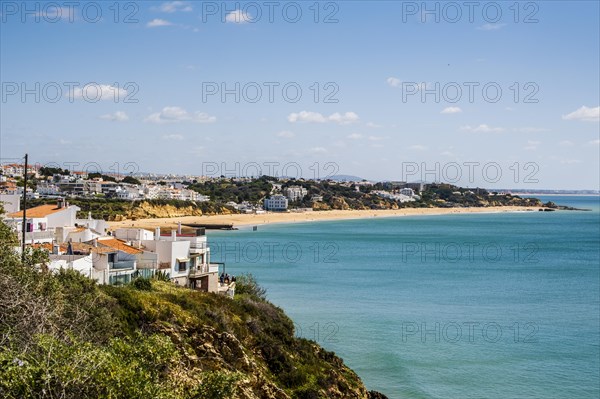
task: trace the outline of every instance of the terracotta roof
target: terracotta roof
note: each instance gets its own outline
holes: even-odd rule
[[[98,245],[100,245],[112,248],[129,254],[139,254],[143,252],[143,251],[126,244],[125,242],[114,238],[104,239],[98,239]]]
[[[113,253],[117,251],[117,250],[111,247],[101,247],[103,246],[95,247],[92,244],[76,242],[71,242],[71,247],[74,252],[87,253],[93,252],[100,254]],[[60,245],[61,251],[66,253],[68,249],[68,243],[64,243]]]
[[[53,244],[51,243],[36,243],[32,244],[29,244],[30,247],[38,249],[44,249],[49,251],[52,252],[53,248]]]
[[[30,208],[26,210],[26,216],[33,218],[42,218],[54,213],[67,209],[66,207],[58,208],[56,204],[47,204],[45,205],[41,205],[36,207]],[[23,217],[23,210],[18,212],[9,214],[8,217]]]

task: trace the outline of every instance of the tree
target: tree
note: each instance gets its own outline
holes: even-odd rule
[[[127,176],[121,181],[124,183],[139,185],[141,185],[141,182],[137,179],[131,176]]]

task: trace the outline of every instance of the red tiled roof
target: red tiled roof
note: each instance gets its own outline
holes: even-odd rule
[[[102,239],[98,239],[98,245],[100,245],[112,248],[129,254],[139,254],[143,252],[142,250],[138,249],[126,244],[125,242],[114,238],[110,238],[106,239],[104,238]]]
[[[33,218],[42,218],[54,213],[68,209],[64,207],[59,208],[54,204],[47,204],[31,208],[26,210],[26,216]],[[23,217],[23,211],[20,211],[6,215],[9,217]]]

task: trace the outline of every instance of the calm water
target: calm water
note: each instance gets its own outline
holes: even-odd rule
[[[594,209],[590,212],[534,212],[522,214],[457,215],[393,218],[265,226],[259,226],[258,231],[245,230],[209,234],[214,261],[224,260],[230,273],[252,272],[268,290],[269,299],[284,309],[296,323],[298,335],[315,340],[344,359],[362,378],[369,389],[379,390],[392,398],[600,398],[600,258],[600,209],[598,197],[566,197],[543,197],[558,203]]]

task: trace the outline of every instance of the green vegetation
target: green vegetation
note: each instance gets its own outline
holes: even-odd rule
[[[105,181],[109,181],[116,182],[116,180],[114,177],[103,174],[101,173],[95,172],[93,173],[89,173],[88,175],[88,179],[91,179],[100,178]]]
[[[401,203],[397,201],[380,197],[373,192],[380,190],[391,191],[389,186],[385,183],[377,183],[371,186],[360,186],[359,192],[353,186],[327,181],[319,181],[291,180],[282,185],[282,189],[295,185],[305,187],[308,193],[303,199],[289,205],[300,207],[313,207],[324,210],[331,209],[388,209],[430,207],[475,207],[498,206],[542,206],[541,200],[533,199],[525,199],[508,194],[504,195],[496,195],[484,189],[474,188],[475,189],[463,188],[448,184],[429,184],[425,186],[425,190],[421,193],[421,199],[413,202],[407,202]],[[323,200],[314,206],[311,199],[315,195],[323,196]]]
[[[72,270],[52,274],[34,265],[45,265],[47,255],[39,251],[29,251],[23,264],[13,248],[17,240],[7,226],[0,222],[0,397],[8,399],[49,398],[75,399],[84,398],[195,399],[258,398],[369,398],[382,397],[367,392],[359,378],[332,353],[325,351],[312,341],[295,338],[293,323],[281,310],[264,299],[264,293],[250,275],[239,281],[240,294],[233,299],[224,296],[193,291],[158,280],[137,279],[127,286],[101,286]]]
[[[125,176],[127,177],[123,178],[122,182],[125,183],[139,185],[142,183],[137,179],[131,176]]]
[[[235,181],[232,179],[223,178],[217,181],[212,180],[202,183],[196,183],[189,186],[188,188],[196,191],[204,195],[209,195],[211,200],[222,203],[226,203],[230,201],[238,203],[245,201],[253,203],[257,203],[270,195],[272,188],[271,181],[275,179],[265,176],[247,182]]]
[[[62,169],[59,167],[41,167],[38,172],[41,176],[49,177],[55,175],[70,175],[70,171],[67,169]]]

